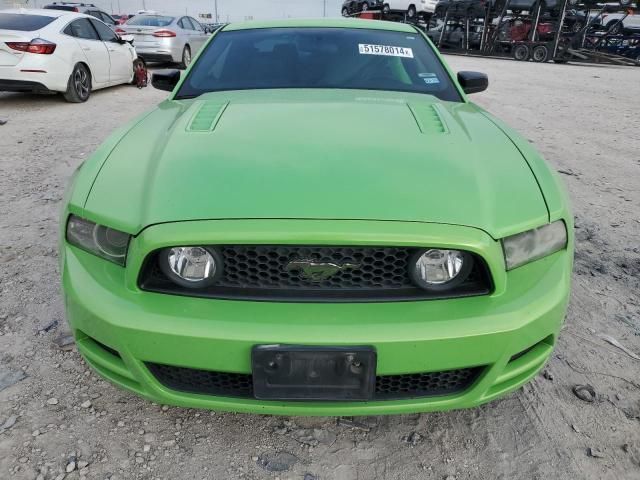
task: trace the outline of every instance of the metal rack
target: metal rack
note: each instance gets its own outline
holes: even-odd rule
[[[405,15],[387,14],[376,9],[353,15],[361,18],[378,19],[411,23],[425,31],[437,46],[450,52],[469,55],[511,57],[520,61],[546,62],[552,60],[557,63],[565,63],[569,61],[606,63],[622,65],[640,65],[640,61],[620,54],[617,45],[640,42],[640,34],[621,35],[612,28],[604,28],[600,21],[605,13],[621,13],[623,21],[630,13],[630,0],[620,0],[624,5],[601,4],[591,0],[561,0],[551,8],[547,7],[547,0],[535,0],[530,4],[525,4],[520,0],[448,0],[440,3],[432,16],[422,19],[408,19]],[[451,42],[452,29],[456,29],[455,41]]]

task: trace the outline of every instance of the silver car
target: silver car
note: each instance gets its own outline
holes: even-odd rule
[[[132,35],[134,39],[134,43],[138,56],[149,62],[166,62],[177,63],[182,68],[186,68],[191,62],[192,58],[204,44],[209,36],[197,20],[188,16],[173,16],[142,14],[131,18],[125,23],[116,28],[116,33]]]

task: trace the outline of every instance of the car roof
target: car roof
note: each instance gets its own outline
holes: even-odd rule
[[[373,20],[369,20],[346,18],[327,19],[321,18],[319,19],[292,19],[261,21],[250,21],[230,24],[224,27],[224,31],[231,31],[253,29],[276,28],[308,27],[331,28],[352,28],[382,30],[410,33],[416,33],[416,29],[410,25],[404,23]]]

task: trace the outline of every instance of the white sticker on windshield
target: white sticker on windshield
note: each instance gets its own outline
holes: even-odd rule
[[[389,56],[410,58],[414,58],[412,48],[383,45],[359,44],[359,54],[380,55]]]

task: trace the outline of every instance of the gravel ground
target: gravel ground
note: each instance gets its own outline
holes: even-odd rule
[[[0,441],[0,479],[202,479],[457,479],[640,478],[640,361],[600,337],[607,334],[629,350],[640,355],[640,135],[638,92],[640,69],[628,68],[523,63],[449,56],[453,68],[486,71],[492,80],[490,90],[473,98],[520,131],[538,147],[566,181],[574,203],[577,228],[577,248],[572,301],[559,344],[545,372],[516,393],[481,408],[449,413],[356,418],[292,418],[229,414],[162,407],[137,398],[102,381],[89,370],[73,347],[64,350],[55,343],[67,332],[59,289],[56,247],[58,214],[64,186],[71,173],[113,129],[160,101],[166,94],[155,90],[120,87],[96,93],[86,105],[65,104],[60,98],[0,93],[0,117],[9,121],[0,128]],[[575,384],[591,384],[596,392],[595,402],[584,402],[571,392]]]

